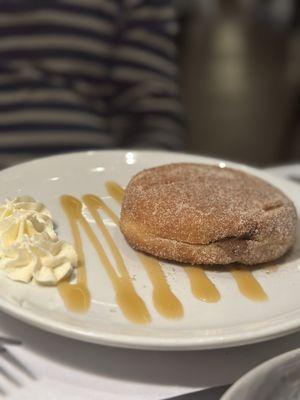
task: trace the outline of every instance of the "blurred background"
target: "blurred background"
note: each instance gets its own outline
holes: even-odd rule
[[[300,161],[300,0],[70,0],[48,1],[20,0],[0,0],[0,168],[28,159],[61,152],[119,147],[128,148],[157,148],[171,150],[181,150],[263,166]],[[179,49],[179,82],[185,110],[185,120],[183,124],[178,86],[176,44]],[[174,7],[178,23],[174,22]]]
[[[189,128],[187,143],[188,151],[244,162],[261,166],[300,160],[300,37],[299,16],[300,2],[296,0],[174,0],[180,22],[181,32],[178,38],[181,57],[181,83]]]

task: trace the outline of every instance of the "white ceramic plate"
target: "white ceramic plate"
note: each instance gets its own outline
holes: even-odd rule
[[[109,219],[105,217],[105,222],[123,254],[135,287],[139,294],[144,298],[152,317],[152,322],[147,325],[134,324],[125,319],[116,303],[113,288],[93,249],[83,234],[87,260],[89,285],[92,295],[92,303],[89,312],[83,315],[72,313],[66,310],[56,288],[40,287],[34,284],[27,285],[11,281],[0,270],[0,309],[35,326],[63,335],[78,339],[97,343],[124,347],[150,349],[203,349],[233,346],[265,340],[292,332],[300,328],[300,271],[299,240],[292,254],[281,263],[277,271],[269,273],[266,269],[253,272],[269,296],[269,301],[261,303],[252,302],[241,295],[229,272],[208,272],[209,277],[213,280],[221,294],[221,300],[216,303],[204,303],[192,296],[188,279],[182,267],[166,263],[163,266],[165,274],[171,288],[184,306],[184,317],[179,320],[166,319],[157,312],[152,303],[152,287],[143,267],[133,250],[128,246],[119,230]],[[96,151],[58,156],[32,161],[0,172],[0,200],[23,194],[28,194],[41,201],[50,209],[55,220],[60,238],[71,242],[72,238],[67,221],[60,205],[59,199],[62,194],[70,194],[79,197],[87,193],[99,194],[115,212],[119,213],[119,207],[115,201],[106,194],[105,185],[106,180],[114,180],[125,186],[133,175],[144,168],[174,162],[195,162],[217,164],[221,161],[190,155],[162,152]],[[265,179],[281,189],[294,201],[299,211],[300,207],[300,186],[242,165],[227,163],[227,165],[247,171]],[[85,210],[85,215],[94,229],[96,225]],[[98,235],[106,249],[106,245],[102,238]]]
[[[220,400],[255,400],[300,400],[300,348],[286,353],[285,353],[266,362],[253,369],[236,382],[223,396]]]

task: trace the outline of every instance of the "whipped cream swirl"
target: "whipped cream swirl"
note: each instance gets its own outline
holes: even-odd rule
[[[9,278],[15,280],[29,283],[33,278],[38,284],[50,285],[54,285],[64,278],[72,273],[73,268],[77,266],[77,255],[73,246],[63,241],[59,240],[54,230],[53,221],[49,210],[41,203],[35,201],[32,197],[26,196],[22,196],[11,200],[6,200],[5,204],[0,204],[0,268],[5,270]]]

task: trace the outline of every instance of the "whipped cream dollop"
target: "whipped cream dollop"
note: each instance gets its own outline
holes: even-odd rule
[[[0,268],[5,270],[9,278],[15,280],[29,283],[33,278],[38,284],[50,285],[54,285],[64,278],[71,274],[73,270],[77,265],[77,253],[72,245],[58,239],[50,212],[42,203],[35,201],[32,197],[26,196],[22,196],[11,200],[6,200],[4,204],[0,204]]]

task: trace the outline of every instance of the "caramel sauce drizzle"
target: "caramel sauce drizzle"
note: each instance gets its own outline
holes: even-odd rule
[[[77,284],[72,284],[67,280],[61,281],[58,285],[58,289],[66,307],[73,312],[86,312],[90,306],[91,298],[87,283],[87,279],[85,258],[80,234],[77,223],[78,215],[82,211],[80,206],[78,210],[78,205],[77,201],[73,202],[71,196],[61,196],[61,205],[68,219],[72,234],[74,243],[74,246],[78,256],[77,277]]]
[[[241,293],[250,300],[260,302],[268,300],[268,297],[264,290],[260,284],[256,279],[251,271],[247,270],[244,268],[232,268],[231,273],[236,282]]]
[[[171,290],[165,277],[160,263],[154,258],[142,253],[136,252],[139,258],[144,267],[153,287],[152,297],[155,308],[160,314],[166,318],[175,319],[181,318],[183,315],[183,307],[181,303]],[[120,204],[122,203],[124,192],[123,188],[114,182],[106,182],[106,188],[111,197]],[[119,227],[119,219],[114,213],[110,216]]]
[[[219,301],[221,296],[218,290],[214,284],[209,278],[201,266],[188,266],[184,268],[188,276],[190,283],[192,293],[196,298],[205,302],[213,303]]]
[[[113,181],[109,181],[107,182],[106,182],[105,186],[108,193],[115,201],[121,205],[122,202],[124,197],[124,190],[120,185]]]
[[[131,321],[137,323],[150,323],[151,317],[144,302],[135,290],[127,270],[124,264],[122,264],[122,258],[118,252],[114,253],[114,257],[117,261],[117,265],[119,270],[120,276],[118,276],[96,235],[82,214],[82,202],[74,197],[66,195],[61,197],[61,201],[66,212],[69,218],[74,238],[81,241],[79,229],[77,224],[79,223],[96,251],[101,262],[114,288],[116,295],[116,300],[125,317]],[[103,229],[101,222],[105,228],[101,231],[107,241],[110,248],[112,249],[114,244],[110,235],[99,216],[95,221],[98,227]],[[67,291],[60,292],[63,296],[65,304],[70,306],[71,310],[75,308],[72,298]],[[94,214],[94,196],[83,196]]]

